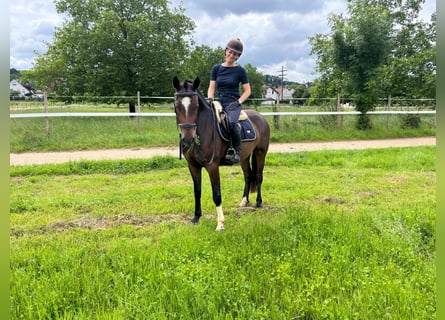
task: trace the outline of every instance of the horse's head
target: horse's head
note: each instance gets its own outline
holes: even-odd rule
[[[181,86],[179,79],[175,76],[173,79],[173,85],[176,90],[174,106],[176,115],[176,120],[181,132],[181,143],[186,147],[192,146],[197,136],[196,132],[199,108],[198,89],[200,82],[199,76],[193,82],[185,81]]]

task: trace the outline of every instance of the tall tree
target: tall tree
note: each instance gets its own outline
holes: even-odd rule
[[[170,9],[166,0],[55,0],[56,8],[59,14],[63,14],[66,18],[63,25],[55,31],[53,43],[48,44],[48,51],[37,58],[32,74],[43,85],[53,87],[58,94],[73,95],[135,95],[137,91],[150,95],[171,95],[171,78],[178,72],[189,50],[194,24],[184,13],[183,7]]]
[[[249,81],[251,88],[251,94],[250,99],[259,99],[263,98],[264,88],[263,90],[264,82],[264,76],[257,68],[250,64],[247,64],[243,67],[245,68],[248,75]]]
[[[348,82],[356,104],[356,109],[361,112],[356,126],[360,129],[369,129],[371,126],[370,120],[366,113],[373,109],[378,100],[378,89],[377,80],[379,69],[386,61],[390,48],[389,39],[390,41],[391,24],[387,10],[378,6],[369,6],[366,0],[362,0],[348,6],[351,13],[346,25],[343,20],[336,20],[336,29],[333,35],[334,57],[334,61],[338,68],[345,73],[349,80]]]
[[[221,46],[214,49],[206,45],[202,45],[194,47],[189,57],[184,64],[181,70],[181,77],[186,78],[192,80],[197,76],[201,79],[201,83],[200,90],[206,96],[208,87],[210,80],[210,75],[212,67],[216,64],[221,62],[224,55],[224,50]]]
[[[311,93],[312,97],[333,96],[337,94],[348,95],[355,99],[357,110],[362,112],[363,116],[359,118],[358,127],[365,129],[370,127],[369,119],[364,114],[375,107],[377,96],[385,96],[389,94],[407,97],[423,95],[423,97],[434,97],[435,77],[435,15],[430,24],[421,22],[418,18],[420,9],[425,0],[402,0],[398,1],[384,0],[349,0],[347,14],[331,15],[329,21],[332,31],[329,35],[317,34],[309,39],[312,46],[312,54],[317,55],[317,70],[321,75],[314,83]]]

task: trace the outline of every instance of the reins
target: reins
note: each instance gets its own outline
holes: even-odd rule
[[[213,163],[216,151],[215,134],[217,122],[216,121],[216,116],[215,111],[213,106],[209,104],[208,103],[203,97],[199,90],[197,90],[196,93],[198,96],[198,100],[200,100],[202,104],[206,107],[211,110],[212,114],[212,120],[213,125],[212,130],[212,136],[211,140],[213,147],[211,159],[209,160],[208,165]]]

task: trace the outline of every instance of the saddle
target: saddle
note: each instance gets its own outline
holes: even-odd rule
[[[228,115],[223,109],[219,101],[213,101],[213,105],[217,119],[218,124],[219,122],[218,130],[220,135],[223,140],[228,141],[230,140]],[[241,127],[241,141],[251,141],[256,139],[256,132],[246,112],[242,110],[239,117],[239,123]]]

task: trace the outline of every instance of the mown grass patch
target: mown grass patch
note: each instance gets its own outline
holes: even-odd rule
[[[193,185],[184,161],[166,157],[141,161],[137,160],[89,162],[11,168],[11,319],[335,319],[435,319],[435,147],[416,147],[346,151],[326,151],[268,155],[263,188],[264,208],[237,208],[242,192],[242,175],[238,166],[221,168],[223,201],[226,217],[226,232],[215,232],[216,214],[211,198],[210,184],[205,174],[203,181],[203,218],[198,226],[189,224],[193,214]]]

